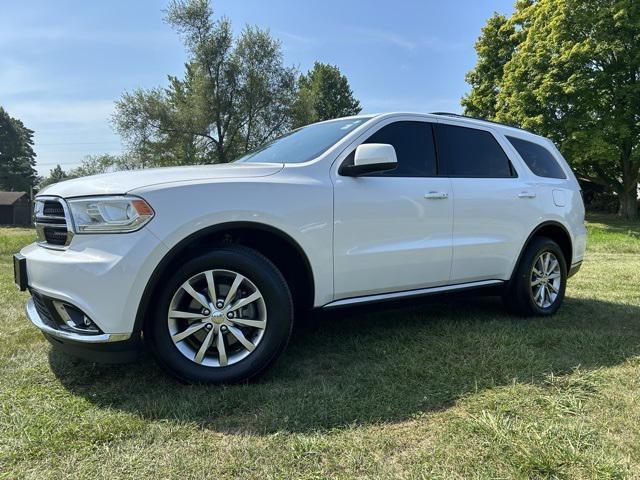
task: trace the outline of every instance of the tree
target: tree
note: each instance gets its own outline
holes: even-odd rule
[[[43,188],[49,185],[54,184],[67,179],[70,178],[68,173],[64,171],[59,164],[52,169],[50,171],[49,175],[41,180],[39,187]]]
[[[40,181],[40,188],[65,180],[93,175],[145,168],[144,162],[133,153],[125,153],[121,155],[104,154],[98,155],[89,155],[85,157],[81,164],[77,167],[72,169],[67,172],[59,165],[50,170],[49,175]]]
[[[140,158],[147,159],[146,164],[165,165],[227,162],[286,132],[291,127],[291,111],[296,93],[295,70],[284,66],[280,43],[271,37],[268,31],[247,26],[236,40],[227,19],[214,20],[212,11],[207,0],[173,0],[166,13],[166,21],[181,35],[189,56],[183,79],[169,76],[169,87],[125,93],[116,104],[116,112],[113,118],[114,126]]]
[[[104,154],[98,155],[87,155],[80,165],[69,172],[69,176],[74,178],[99,174],[121,171],[141,169],[145,167],[143,161],[134,154],[130,153],[126,153],[121,155]]]
[[[502,77],[495,81],[496,92],[492,101],[491,92],[483,91],[472,83],[472,92],[464,99],[467,112],[490,112],[482,106],[495,101],[495,114],[488,117],[509,123],[516,123],[554,140],[579,174],[616,192],[620,203],[619,214],[628,218],[637,218],[637,192],[640,173],[640,3],[633,0],[539,0],[517,2],[515,14],[508,21],[517,33],[517,44],[510,57],[506,55]],[[478,50],[479,64],[489,61],[484,51]],[[483,40],[492,41],[483,31]]]
[[[37,173],[35,169],[35,159],[36,155],[33,149],[33,131],[25,127],[21,121],[10,116],[4,109],[0,106],[0,188],[4,190],[29,192],[37,180]]]
[[[461,102],[467,115],[484,118],[494,118],[496,114],[496,108],[497,96],[501,86],[505,66],[514,53],[518,43],[515,26],[505,16],[495,13],[483,28],[480,38],[476,42],[475,47],[478,57],[477,66],[467,74],[465,79],[472,87],[471,92],[463,97]]]
[[[294,127],[302,126],[307,124],[334,118],[358,114],[361,110],[360,102],[354,97],[347,78],[340,71],[337,66],[315,62],[314,67],[305,75],[301,75],[298,82],[299,87],[296,102],[294,106]]]

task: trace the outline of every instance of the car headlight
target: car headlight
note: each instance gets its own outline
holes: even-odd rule
[[[139,197],[127,196],[99,196],[87,198],[68,199],[69,210],[73,218],[76,233],[80,234],[99,233],[126,233],[135,231],[141,228],[153,218],[154,212],[148,203]]]

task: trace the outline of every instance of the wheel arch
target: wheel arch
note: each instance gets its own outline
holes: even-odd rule
[[[304,309],[313,307],[315,292],[315,281],[310,261],[299,243],[284,231],[266,224],[247,221],[235,221],[213,225],[192,233],[173,246],[157,265],[147,282],[137,309],[134,326],[134,332],[140,332],[143,328],[145,320],[162,281],[179,268],[183,258],[189,253],[198,254],[218,245],[244,245],[255,249],[274,263],[285,277],[294,298],[296,308]]]
[[[560,222],[551,220],[543,222],[536,226],[529,235],[524,243],[516,262],[512,270],[511,278],[516,271],[525,252],[533,238],[540,236],[549,238],[557,243],[562,251],[567,264],[567,272],[571,268],[573,250],[572,239],[567,228]]]

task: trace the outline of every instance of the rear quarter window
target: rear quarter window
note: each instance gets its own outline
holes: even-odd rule
[[[566,175],[552,153],[544,147],[536,143],[527,141],[519,138],[507,136],[508,140],[518,152],[532,172],[536,175],[541,177],[561,179],[566,179]]]

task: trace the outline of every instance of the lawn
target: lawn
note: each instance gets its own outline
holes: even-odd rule
[[[0,229],[0,478],[333,478],[640,478],[640,224],[627,224],[607,215],[590,217],[588,254],[581,272],[569,282],[565,304],[554,318],[520,319],[504,313],[498,299],[449,297],[403,306],[343,311],[322,317],[297,331],[287,352],[266,375],[254,384],[228,387],[183,386],[164,375],[146,355],[134,366],[100,366],[59,356],[26,319],[22,307],[28,296],[13,287],[10,254],[33,239],[32,230]]]

